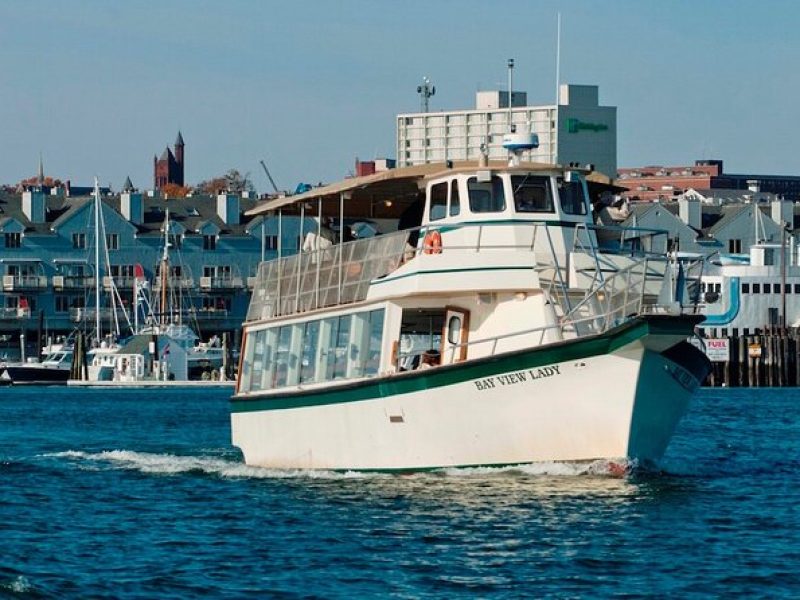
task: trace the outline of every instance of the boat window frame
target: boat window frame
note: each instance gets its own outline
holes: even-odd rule
[[[556,176],[556,188],[558,193],[559,205],[563,214],[571,216],[585,216],[588,214],[587,201],[587,194],[582,180],[578,179],[570,179],[560,176]],[[565,194],[561,192],[568,187],[580,190],[580,211],[574,212],[578,204],[574,198],[571,203],[567,203],[565,199]]]
[[[514,203],[515,212],[519,214],[552,214],[556,213],[556,209],[555,200],[553,192],[552,178],[548,175],[534,175],[529,173],[524,175],[511,175],[509,179]],[[545,194],[544,201],[544,205],[538,206],[528,203],[522,204],[521,199],[520,190],[524,187],[541,189],[541,186],[533,184],[543,183]]]
[[[466,183],[470,212],[473,214],[496,214],[505,212],[507,207],[504,178],[500,175],[492,174],[490,181],[479,181],[477,176],[468,177]],[[488,204],[486,208],[481,208],[478,203],[479,198],[475,197],[474,192],[480,192],[483,191],[489,191]],[[491,184],[491,190],[483,190],[479,188],[473,188],[472,185],[482,185],[487,183]],[[497,207],[497,197],[502,201],[501,205]],[[501,196],[496,193],[500,192]]]
[[[459,185],[459,181],[456,177],[449,181],[450,188],[448,198],[448,210],[447,214],[451,217],[460,215],[461,209],[460,194]]]
[[[239,388],[240,393],[260,392],[358,378],[378,376],[383,359],[388,307],[384,303],[368,309],[279,324],[246,333],[241,382]],[[303,372],[304,362],[313,363],[314,369],[311,377]],[[281,364],[286,364],[286,378],[279,377],[278,369]],[[356,325],[357,319],[361,322],[360,336]],[[261,361],[261,368],[257,369],[256,361]],[[309,347],[309,334],[313,338]]]
[[[430,187],[428,213],[428,219],[430,222],[444,219],[448,216],[449,182],[443,181],[444,182],[433,183]],[[441,209],[441,214],[437,211],[434,215],[434,209]],[[443,189],[443,194],[436,195]]]

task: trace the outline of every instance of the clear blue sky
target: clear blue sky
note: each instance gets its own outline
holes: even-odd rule
[[[798,96],[800,89],[800,3],[792,1],[516,1],[354,0],[287,2],[245,1],[81,1],[3,0],[0,4],[0,183],[14,183],[35,173],[41,151],[47,174],[87,185],[95,174],[118,190],[128,174],[139,188],[152,186],[152,158],[173,142],[180,127],[187,145],[187,182],[196,183],[234,168],[250,173],[260,191],[269,189],[258,162],[263,157],[281,187],[292,188],[299,182],[335,181],[352,169],[355,157],[395,156],[394,115],[419,109],[416,86],[427,74],[437,87],[431,109],[472,108],[476,89],[504,88],[506,58],[516,58],[515,88],[527,91],[530,103],[551,103],[555,95],[556,13],[562,12],[562,82],[600,85],[600,104],[618,106],[618,165],[685,164],[697,158],[722,158],[728,171],[800,175]]]

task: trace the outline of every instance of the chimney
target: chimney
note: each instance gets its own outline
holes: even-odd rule
[[[779,226],[787,226],[791,229],[794,229],[794,204],[793,202],[780,199],[774,199],[771,203],[771,217]]]
[[[217,196],[217,214],[224,223],[230,225],[238,225],[240,222],[240,200],[237,195],[229,193],[222,193]]]
[[[681,220],[689,226],[698,230],[702,228],[702,210],[700,201],[696,199],[681,198],[679,201],[679,216]]]
[[[120,208],[122,215],[126,220],[135,225],[141,225],[144,221],[144,213],[143,198],[141,193],[133,191],[125,191],[120,196]]]
[[[39,189],[32,191],[24,191],[22,197],[22,205],[23,213],[31,223],[46,223],[46,200],[44,192]]]

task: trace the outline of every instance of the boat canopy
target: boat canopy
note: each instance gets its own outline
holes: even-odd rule
[[[379,217],[397,218],[408,206],[416,201],[427,180],[436,178],[448,173],[482,170],[506,170],[522,171],[571,170],[586,173],[585,169],[530,162],[509,168],[507,161],[491,161],[483,167],[478,161],[459,161],[448,163],[432,163],[388,170],[365,176],[348,178],[339,182],[314,188],[300,194],[273,199],[258,205],[246,213],[249,217],[279,210],[297,212],[302,202],[307,206],[306,215],[315,215],[320,201],[322,206],[322,214],[334,216],[339,213],[339,200],[344,199],[346,215],[350,217]]]

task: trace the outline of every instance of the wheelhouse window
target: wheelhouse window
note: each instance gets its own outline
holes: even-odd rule
[[[586,215],[587,211],[585,198],[582,181],[567,181],[560,176],[557,180],[557,184],[561,207],[562,211],[566,214],[571,215]]]
[[[550,213],[554,212],[554,205],[550,187],[550,177],[538,176],[524,175],[526,176],[512,176],[511,181],[516,211],[522,213]]]
[[[502,179],[498,176],[492,176],[491,181],[483,182],[479,182],[476,176],[468,179],[467,184],[470,208],[471,212],[476,213],[483,213],[500,212],[504,211],[506,206],[504,189]]]
[[[429,216],[429,220],[433,221],[441,219],[445,217],[447,212],[447,192],[448,184],[446,183],[439,183],[431,186],[431,190]]]

